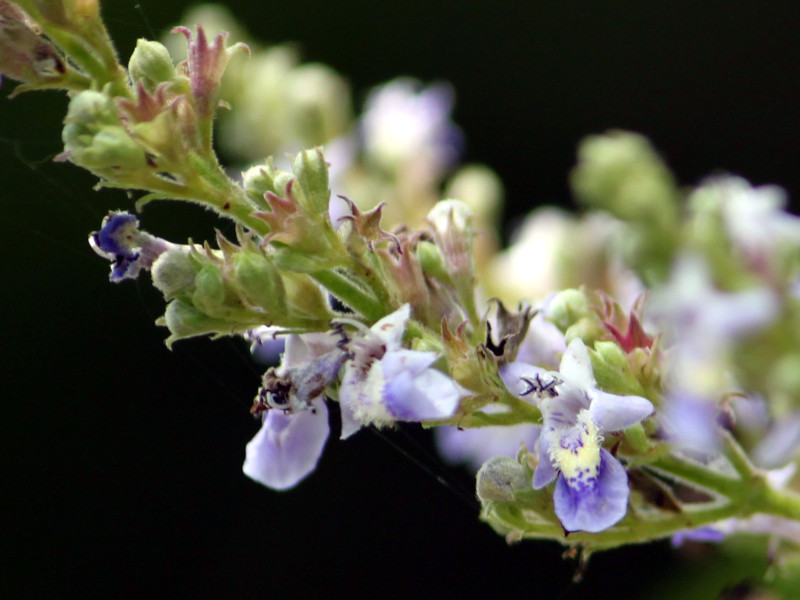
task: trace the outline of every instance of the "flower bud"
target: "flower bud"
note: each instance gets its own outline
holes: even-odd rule
[[[267,256],[255,252],[245,251],[235,256],[235,274],[237,285],[243,293],[247,301],[266,310],[272,314],[282,315],[286,313],[286,292],[279,271]]]
[[[621,219],[638,221],[655,217],[659,222],[669,215],[676,216],[677,191],[672,176],[660,158],[643,136],[621,131],[612,131],[605,135],[587,137],[582,143],[578,151],[579,165],[572,171],[571,182],[577,197],[588,204],[604,208]]]
[[[420,241],[416,247],[416,252],[420,265],[425,273],[442,282],[452,285],[452,282],[446,270],[443,257],[438,247],[433,243],[426,241]]]
[[[326,143],[347,133],[351,127],[352,113],[349,86],[340,75],[325,65],[312,63],[295,67],[288,72],[284,86],[286,97],[285,101],[289,114],[288,120],[296,132],[298,139],[309,145],[317,145]]]
[[[493,170],[483,165],[468,165],[458,170],[449,182],[446,192],[446,196],[460,199],[485,223],[496,226],[503,203],[504,193],[502,182]]]
[[[192,304],[197,308],[208,315],[216,317],[224,317],[227,310],[225,304],[226,294],[225,283],[219,268],[210,264],[205,264],[196,275],[195,280],[195,289],[192,295]]]
[[[184,247],[171,249],[165,252],[154,262],[151,273],[154,286],[163,294],[165,299],[170,299],[176,296],[180,291],[188,289],[194,285],[197,270],[190,259],[188,249]]]
[[[176,340],[212,333],[230,333],[232,329],[231,323],[225,320],[211,317],[205,314],[190,304],[177,299],[171,301],[167,306],[164,316],[158,319],[156,323],[167,327],[171,333],[165,342],[170,349],[172,345]]]
[[[160,83],[171,81],[175,75],[175,69],[169,53],[166,47],[158,42],[142,39],[138,39],[136,48],[131,56],[128,67],[130,76],[133,82],[140,80],[144,83],[146,88],[151,91]]]
[[[308,213],[316,215],[327,213],[330,197],[328,170],[321,148],[316,148],[302,151],[295,158],[292,163],[293,170],[302,193],[303,201],[303,206]]]
[[[563,332],[581,319],[590,315],[591,311],[588,298],[583,291],[575,289],[566,289],[556,294],[552,299],[545,310],[545,317],[553,323]]]
[[[267,164],[257,165],[250,168],[246,171],[242,173],[242,185],[249,198],[257,205],[265,209],[269,210],[270,208],[264,197],[266,193],[277,194],[273,179],[275,170],[270,159]]]
[[[605,340],[595,341],[594,348],[590,353],[594,375],[599,388],[614,394],[643,396],[644,391],[641,385],[637,380],[631,369],[627,356],[620,346],[616,342]]]
[[[70,154],[70,159],[77,164],[89,169],[116,169],[133,170],[147,166],[144,150],[136,143],[122,126],[111,98],[104,93],[92,90],[86,90],[76,95],[70,102],[62,136],[66,149]]]
[[[448,272],[452,278],[458,294],[462,301],[473,293],[474,266],[472,252],[472,239],[474,234],[472,224],[473,214],[470,208],[463,202],[456,200],[443,200],[434,205],[427,218],[434,230],[436,242],[446,262]]]
[[[329,307],[326,296],[318,285],[307,275],[295,273],[283,273],[283,280],[285,287],[288,307],[291,313],[304,317],[318,319],[328,320],[334,316]]]
[[[482,502],[499,501],[513,501],[515,493],[530,487],[530,480],[526,475],[524,467],[512,458],[504,456],[499,456],[490,459],[482,466],[477,475],[476,487],[477,495]]]
[[[455,231],[462,233],[472,234],[471,221],[473,213],[467,204],[459,200],[448,199],[437,202],[429,213],[427,219],[439,233],[443,235]]]

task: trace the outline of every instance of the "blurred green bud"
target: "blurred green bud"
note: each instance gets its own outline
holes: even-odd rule
[[[545,317],[553,323],[563,332],[583,318],[590,316],[591,312],[589,301],[586,295],[583,291],[571,288],[562,291],[556,294],[550,302],[545,312]]]
[[[307,318],[328,320],[335,317],[329,307],[326,295],[317,283],[312,280],[309,276],[297,273],[284,273],[283,278],[289,310],[294,314]]]
[[[678,193],[672,175],[646,139],[640,135],[622,131],[612,131],[604,135],[589,136],[581,144],[578,151],[578,163],[571,175],[571,182],[575,195],[584,203],[608,210],[620,219],[632,221],[649,221],[673,225],[677,220],[677,203]]]
[[[476,481],[476,489],[478,497],[482,502],[497,501],[513,501],[516,492],[530,488],[530,479],[526,475],[525,469],[515,460],[509,457],[500,456],[489,459],[478,471]]]
[[[579,338],[589,345],[593,344],[597,340],[606,335],[606,331],[599,322],[596,317],[588,316],[579,319],[564,331],[565,339],[567,344],[575,338]]]
[[[422,241],[417,244],[416,251],[417,257],[424,272],[436,279],[447,284],[452,285],[451,279],[445,268],[444,259],[438,247],[430,241]]]
[[[69,104],[65,122],[83,127],[88,131],[96,131],[105,125],[121,125],[111,97],[102,92],[94,90],[85,90],[72,97]]]
[[[449,182],[446,191],[446,197],[458,198],[466,204],[485,223],[496,225],[503,205],[504,197],[504,190],[501,180],[493,170],[483,165],[467,165],[458,170]]]
[[[159,83],[171,81],[175,75],[175,69],[169,52],[165,46],[160,43],[140,38],[130,59],[128,67],[129,73],[134,84],[140,79],[149,91],[153,91]]]
[[[302,192],[303,206],[307,212],[313,215],[327,214],[330,197],[328,170],[321,147],[301,151],[293,160],[292,165],[297,182]]]
[[[153,264],[151,273],[154,286],[163,294],[165,299],[171,299],[183,290],[190,288],[194,285],[197,270],[190,259],[188,248],[173,248],[161,254]]]
[[[437,202],[428,214],[427,218],[434,230],[436,243],[446,261],[447,269],[457,288],[461,288],[461,293],[471,293],[473,282],[474,267],[472,251],[473,231],[473,212],[465,203],[458,200],[447,199]]]
[[[254,203],[263,208],[269,210],[269,205],[265,200],[264,195],[267,193],[277,194],[273,179],[275,170],[270,161],[267,164],[254,166],[242,173],[243,187],[248,196]]]
[[[351,128],[352,112],[349,87],[343,78],[330,68],[321,64],[313,63],[299,66],[289,71],[285,85],[287,107],[290,112],[290,119],[298,138],[308,145],[318,145],[326,143],[346,133]]]
[[[440,235],[451,234],[472,234],[472,223],[473,211],[466,203],[460,200],[446,199],[436,203],[427,216],[428,220],[434,228]]]
[[[172,345],[176,340],[212,333],[230,333],[232,329],[231,323],[227,320],[210,317],[191,305],[175,298],[167,306],[164,316],[157,320],[157,324],[166,326],[170,330],[170,335],[165,342],[170,349]]]
[[[599,388],[620,395],[644,395],[644,390],[632,371],[627,356],[620,346],[615,342],[607,340],[596,341],[590,354],[594,375]]]
[[[65,146],[71,160],[77,164],[89,169],[111,169],[129,171],[148,166],[145,152],[122,126],[111,98],[103,93],[92,90],[86,90],[76,95],[70,102],[62,136]]]
[[[195,289],[192,295],[192,302],[196,308],[210,316],[215,317],[224,317],[230,310],[225,306],[226,294],[226,287],[220,269],[213,265],[205,264],[196,275],[195,280]]]
[[[288,197],[289,186],[294,178],[294,174],[284,171],[275,169],[272,176],[273,180],[273,185],[275,189],[275,193],[279,196],[284,198]]]
[[[238,285],[247,300],[254,305],[265,309],[271,314],[282,315],[286,314],[286,293],[280,273],[271,260],[262,253],[245,251],[235,256],[235,277]]]

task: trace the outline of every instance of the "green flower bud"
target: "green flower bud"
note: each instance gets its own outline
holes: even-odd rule
[[[597,340],[605,336],[607,332],[599,322],[596,316],[587,316],[579,319],[564,331],[565,339],[567,344],[575,338],[579,338],[589,345],[593,344]]]
[[[65,119],[65,123],[80,125],[88,131],[97,131],[104,125],[120,125],[120,121],[111,98],[103,92],[92,90],[85,90],[74,96],[70,101]]]
[[[290,183],[294,178],[294,174],[288,172],[275,169],[273,173],[273,184],[275,188],[275,192],[278,196],[286,198],[288,195],[287,191]]]
[[[476,489],[478,497],[482,502],[497,501],[504,502],[513,501],[516,492],[530,488],[530,480],[525,471],[524,467],[510,457],[498,456],[487,461],[478,472],[476,480]]]
[[[588,298],[583,291],[576,289],[567,289],[558,293],[551,301],[546,310],[546,318],[553,323],[563,332],[581,319],[590,315],[591,311]]]
[[[328,320],[334,316],[329,307],[325,293],[309,276],[296,273],[283,273],[283,280],[285,287],[288,307],[291,313],[301,317]]]
[[[273,180],[275,173],[275,169],[270,161],[263,165],[258,165],[250,168],[242,174],[242,185],[249,198],[259,206],[269,211],[269,204],[264,200],[264,196],[267,192],[280,195],[275,188],[275,183]]]
[[[230,310],[225,306],[226,294],[226,287],[220,269],[210,264],[202,267],[195,277],[195,289],[192,295],[192,302],[196,308],[210,316],[215,317],[224,317]]]
[[[436,245],[427,241],[422,241],[417,244],[416,251],[417,257],[424,272],[436,279],[447,284],[452,285],[451,279],[445,268],[444,259],[441,253]]]
[[[89,169],[112,169],[129,171],[147,166],[145,153],[122,126],[111,98],[103,93],[92,90],[86,90],[73,97],[70,102],[62,136],[63,141],[72,161]]]
[[[197,271],[189,257],[188,249],[184,248],[169,249],[160,255],[153,264],[151,273],[154,286],[163,294],[165,299],[170,299],[176,296],[181,291],[191,288],[194,284]]]
[[[128,67],[130,76],[134,83],[141,80],[150,92],[160,83],[171,81],[175,74],[175,69],[168,50],[161,43],[140,38],[134,51],[131,56]]]
[[[169,330],[171,335],[167,338],[166,343],[169,349],[176,340],[212,333],[231,333],[231,323],[225,320],[211,317],[191,305],[177,299],[170,302],[167,306],[164,316],[157,320],[157,325],[165,325]]]
[[[147,166],[145,152],[130,136],[124,128],[114,126],[106,127],[92,137],[82,136],[75,137],[71,135],[70,124],[64,128],[64,139],[66,148],[71,152],[71,159],[77,164],[89,169],[117,169],[127,171],[135,170]]]
[[[327,214],[330,197],[328,170],[321,148],[317,148],[301,151],[293,161],[292,166],[297,182],[302,192],[303,206],[307,212],[313,215]]]
[[[493,170],[483,165],[470,165],[460,168],[447,185],[446,196],[460,199],[485,223],[496,225],[503,204],[504,192],[502,182]]]
[[[344,134],[351,128],[352,116],[349,86],[340,75],[325,65],[311,63],[292,68],[287,74],[284,90],[286,94],[285,102],[289,113],[289,120],[298,139],[309,145],[323,144]]]
[[[641,221],[654,219],[658,222],[669,221],[674,222],[677,216],[677,189],[671,174],[644,136],[620,131],[612,131],[605,135],[587,137],[581,144],[578,151],[579,165],[572,171],[571,184],[577,197],[588,204],[604,208],[623,220]]]
[[[595,342],[594,347],[590,354],[594,376],[600,389],[619,395],[644,395],[644,390],[632,371],[626,354],[616,342],[605,340]]]
[[[286,304],[286,292],[279,271],[267,256],[253,252],[245,251],[235,256],[235,273],[236,281],[247,301],[276,315],[284,315],[287,309]]]

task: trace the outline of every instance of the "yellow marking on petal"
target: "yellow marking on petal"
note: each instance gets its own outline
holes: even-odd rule
[[[578,423],[562,433],[561,439],[551,445],[549,454],[552,461],[565,477],[569,485],[576,487],[592,478],[596,478],[600,468],[600,446],[602,439],[587,410],[582,410],[578,415]]]

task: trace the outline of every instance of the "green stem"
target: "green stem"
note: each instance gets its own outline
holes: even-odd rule
[[[648,521],[635,521],[636,517],[630,515],[617,525],[607,530],[598,533],[576,532],[565,535],[561,525],[549,523],[529,523],[516,505],[509,503],[498,503],[491,507],[490,511],[519,534],[526,538],[555,540],[565,544],[579,544],[596,549],[606,549],[629,544],[641,543],[668,537],[682,530],[692,529],[732,517],[742,516],[740,507],[734,504],[715,504],[687,508],[681,513]]]
[[[694,461],[677,457],[673,453],[659,457],[657,460],[643,466],[643,468],[651,469],[685,483],[718,493],[728,498],[739,496],[742,484],[741,479],[729,477]]]
[[[350,280],[344,275],[334,270],[324,270],[310,274],[314,279],[345,304],[365,317],[370,324],[378,320],[387,314],[385,306]]]

